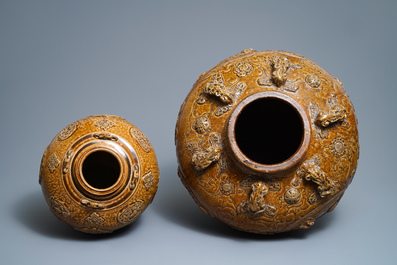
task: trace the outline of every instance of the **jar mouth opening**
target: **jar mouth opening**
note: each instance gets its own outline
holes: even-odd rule
[[[307,150],[310,138],[310,122],[303,108],[293,99],[287,95],[277,92],[270,91],[257,93],[246,98],[237,105],[230,117],[228,125],[228,137],[230,146],[237,160],[256,171],[267,173],[278,172],[292,167],[302,159]]]
[[[140,178],[139,161],[137,155],[133,147],[123,138],[116,135],[105,135],[97,132],[88,134],[82,136],[74,142],[67,153],[63,166],[63,177],[64,185],[69,195],[78,202],[90,207],[96,203],[100,203],[102,208],[110,208],[114,207],[125,198],[131,196],[136,190]],[[119,198],[115,204],[112,199]]]
[[[110,188],[116,184],[120,177],[121,169],[120,164],[118,160],[114,155],[107,151],[103,150],[99,150],[89,153],[85,158],[82,165],[82,178],[93,188],[101,190]]]

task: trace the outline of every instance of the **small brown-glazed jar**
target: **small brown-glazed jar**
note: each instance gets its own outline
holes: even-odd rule
[[[179,166],[178,173],[183,183],[201,209],[206,213],[237,229],[253,233],[272,234],[312,226],[319,217],[335,208],[353,177],[358,163],[359,149],[357,123],[353,106],[340,81],[306,58],[289,52],[247,50],[227,59],[199,77],[181,107],[176,126],[176,147]]]
[[[144,134],[132,124],[117,116],[103,115],[95,115],[75,122],[67,126],[57,135],[46,149],[42,158],[39,180],[45,198],[52,212],[57,218],[78,230],[88,233],[109,233],[135,221],[152,201],[157,190],[159,178],[159,171],[155,154],[152,146]]]

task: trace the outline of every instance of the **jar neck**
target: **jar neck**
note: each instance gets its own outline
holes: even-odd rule
[[[269,91],[254,94],[249,96],[241,101],[232,112],[227,125],[227,142],[228,148],[237,163],[246,170],[258,174],[277,174],[285,173],[291,170],[304,158],[309,146],[311,131],[309,118],[301,105],[289,96],[279,92]]]
[[[135,191],[138,184],[140,173],[140,165],[134,148],[124,139],[116,135],[104,132],[96,132],[85,135],[78,139],[71,145],[64,163],[63,180],[65,188],[69,195],[77,202],[90,206],[96,202],[100,202],[103,208],[115,207],[124,198],[131,196]],[[116,198],[120,198],[115,205],[113,201]]]

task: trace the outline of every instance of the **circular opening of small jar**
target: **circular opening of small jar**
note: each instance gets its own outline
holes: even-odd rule
[[[83,162],[82,171],[83,177],[88,184],[94,188],[99,189],[104,189],[108,188],[112,186],[116,183],[120,176],[120,165],[116,157],[110,153],[106,151],[96,151],[91,153],[87,156]]]
[[[271,173],[290,168],[302,159],[307,150],[310,138],[310,124],[307,116],[303,108],[292,98],[280,92],[267,91],[254,94],[246,98],[237,105],[230,118],[228,125],[228,135],[231,148],[237,159],[247,166],[257,171],[266,172]]]

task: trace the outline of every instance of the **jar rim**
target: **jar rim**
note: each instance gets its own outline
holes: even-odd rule
[[[245,98],[235,107],[229,119],[227,126],[228,145],[236,160],[243,164],[243,166],[255,171],[255,172],[267,174],[272,174],[288,170],[294,167],[300,161],[304,158],[309,146],[311,131],[309,118],[301,105],[288,95],[279,92],[271,91],[262,92],[256,93]],[[287,104],[294,109],[300,118],[302,123],[303,130],[302,138],[299,146],[291,156],[285,160],[281,162],[270,164],[261,163],[250,158],[242,151],[237,142],[235,130],[237,121],[240,115],[245,108],[252,103],[256,102],[265,99],[275,99]]]

